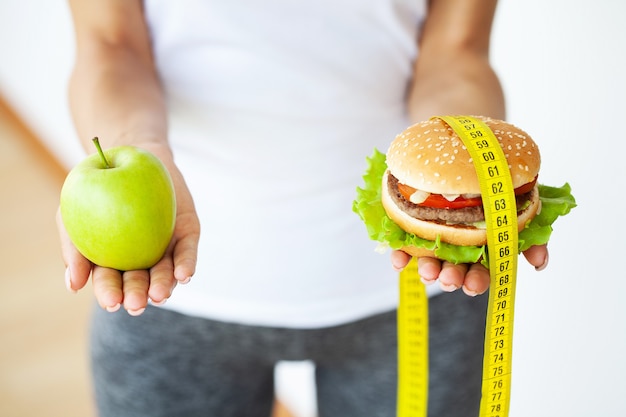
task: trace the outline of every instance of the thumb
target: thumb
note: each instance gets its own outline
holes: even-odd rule
[[[91,262],[84,257],[77,249],[72,242],[64,226],[60,212],[61,211],[57,209],[56,222],[60,240],[61,248],[62,258],[66,267],[65,280],[68,291],[74,292],[83,288],[89,279],[92,267]]]
[[[533,246],[527,250],[523,253],[525,257],[530,264],[534,266],[537,271],[541,271],[547,267],[549,256],[547,245],[540,245],[536,246]]]

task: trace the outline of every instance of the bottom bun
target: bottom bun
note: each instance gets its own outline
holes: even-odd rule
[[[434,241],[439,237],[440,241],[460,246],[481,246],[487,244],[487,234],[485,229],[450,225],[417,219],[409,215],[396,205],[389,193],[387,184],[388,170],[384,175],[382,183],[382,193],[381,200],[384,208],[388,216],[405,231],[427,240]],[[518,231],[524,230],[525,226],[536,214],[540,206],[538,187],[537,186],[531,191],[530,205],[518,215]],[[414,256],[433,256],[432,251],[427,250],[420,248],[403,248],[404,251]],[[429,251],[430,255],[421,254]]]

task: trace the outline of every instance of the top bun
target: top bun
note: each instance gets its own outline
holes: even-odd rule
[[[389,170],[401,183],[420,190],[436,194],[480,194],[480,185],[470,154],[459,137],[448,124],[438,117],[412,125],[398,135],[391,144],[387,152],[387,163]],[[508,162],[514,189],[533,181],[539,172],[540,158],[538,147],[526,132],[504,121],[480,116],[474,116],[486,123],[500,143]]]

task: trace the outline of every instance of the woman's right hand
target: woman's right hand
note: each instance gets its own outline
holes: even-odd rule
[[[147,144],[143,147],[158,156],[167,167],[173,179],[177,203],[176,223],[172,239],[164,255],[159,262],[148,270],[120,271],[95,265],[81,255],[68,236],[59,211],[57,211],[57,225],[61,242],[62,256],[66,266],[65,282],[68,290],[75,292],[83,288],[91,275],[93,282],[94,294],[100,306],[108,311],[116,311],[122,306],[132,315],[139,315],[144,311],[149,301],[156,305],[163,304],[170,296],[178,283],[184,284],[188,282],[195,272],[200,228],[192,197],[180,172],[174,164],[169,150],[166,146]]]

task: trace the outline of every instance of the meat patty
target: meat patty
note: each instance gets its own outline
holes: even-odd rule
[[[389,173],[388,178],[388,188],[393,201],[405,212],[411,216],[418,219],[444,223],[458,224],[480,222],[485,220],[483,206],[478,206],[455,209],[437,208],[427,207],[418,205],[406,200],[398,190],[398,179]],[[525,206],[527,201],[529,201],[533,191],[516,197],[517,208],[518,212]]]

